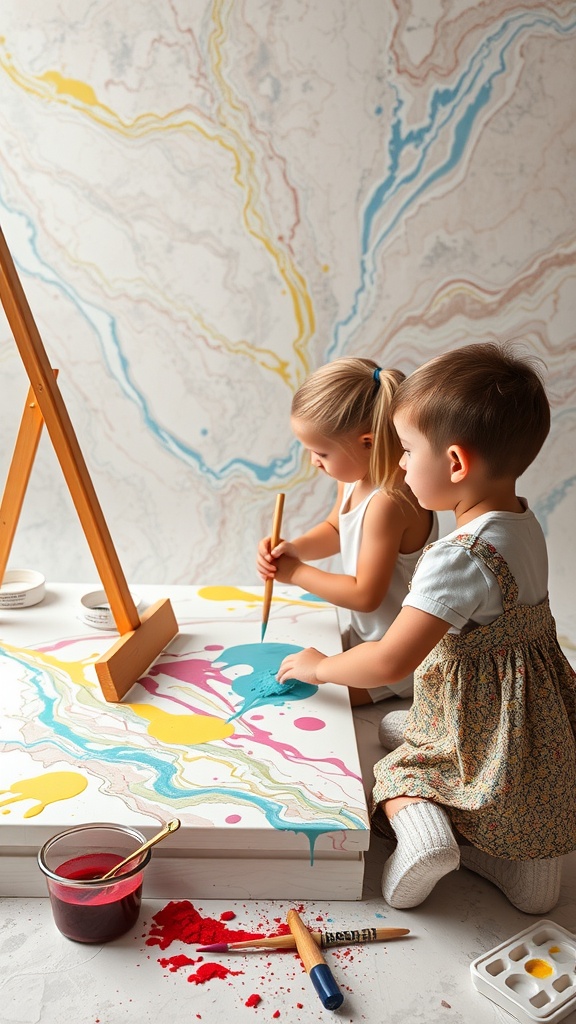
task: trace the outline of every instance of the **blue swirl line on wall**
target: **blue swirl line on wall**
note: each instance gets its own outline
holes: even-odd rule
[[[427,120],[421,127],[404,132],[401,119],[404,102],[397,91],[388,147],[389,163],[387,176],[374,190],[366,203],[361,233],[360,284],[356,290],[350,312],[334,326],[332,343],[327,350],[326,360],[343,354],[354,328],[361,326],[362,315],[371,297],[369,291],[377,278],[376,255],[386,239],[420,196],[441,178],[451,172],[461,158],[478,116],[491,100],[495,80],[507,70],[505,60],[506,53],[521,35],[540,27],[566,36],[576,30],[576,19],[565,25],[552,16],[539,16],[523,13],[505,20],[497,31],[482,41],[453,88],[442,87],[432,92]],[[449,156],[438,167],[427,172],[427,159],[443,132],[452,128],[453,133]],[[408,194],[399,207],[374,236],[376,219],[384,213],[387,203],[414,183],[416,187]],[[419,150],[420,155],[415,167],[402,175],[400,170],[404,153]]]
[[[301,447],[295,440],[291,443],[285,456],[274,459],[265,465],[246,458],[232,458],[217,468],[208,464],[200,451],[186,444],[156,420],[146,397],[135,384],[132,377],[130,363],[123,352],[118,335],[116,319],[106,310],[81,298],[73,288],[55,273],[39,254],[36,227],[26,214],[8,208],[0,195],[0,205],[6,210],[6,223],[12,220],[18,242],[18,259],[15,251],[10,252],[20,274],[37,279],[61,292],[76,309],[95,334],[108,370],[129,399],[139,408],[146,428],[153,434],[162,447],[185,464],[192,465],[204,476],[215,482],[221,482],[241,471],[249,474],[260,482],[288,480],[298,469],[301,461]]]
[[[539,521],[545,535],[547,536],[549,532],[549,517],[565,499],[567,495],[576,485],[576,475],[572,475],[561,482],[547,494],[531,504],[532,510]]]
[[[501,27],[482,41],[453,88],[441,87],[431,93],[427,120],[418,128],[404,132],[402,121],[404,101],[397,89],[388,147],[388,171],[366,202],[361,229],[360,279],[349,313],[334,326],[332,343],[326,352],[326,360],[344,352],[355,329],[360,326],[372,298],[371,291],[377,280],[376,256],[390,233],[418,199],[431,185],[450,172],[460,159],[479,115],[490,101],[495,80],[506,71],[505,54],[522,34],[539,29],[567,35],[576,29],[576,20],[563,25],[553,14],[535,16],[530,12],[522,12],[503,21]],[[188,445],[156,420],[149,403],[132,378],[130,364],[122,351],[115,318],[105,310],[84,300],[42,260],[36,244],[36,229],[27,216],[8,207],[0,195],[0,203],[9,218],[18,218],[18,266],[28,274],[60,290],[74,306],[95,333],[108,369],[129,400],[139,408],[145,426],[163,448],[183,463],[192,466],[203,476],[218,484],[235,475],[247,475],[262,483],[288,480],[300,469],[302,448],[294,441],[283,456],[264,464],[245,458],[232,458],[218,467],[208,463],[201,451]],[[434,144],[450,129],[454,131],[449,156],[439,167],[427,171],[428,158],[434,153]],[[375,234],[377,219],[385,214],[387,204],[404,190],[408,193],[395,213]],[[403,153],[420,151],[416,166],[402,175],[400,171]],[[495,51],[496,66],[487,67]],[[459,113],[468,98],[470,103]]]

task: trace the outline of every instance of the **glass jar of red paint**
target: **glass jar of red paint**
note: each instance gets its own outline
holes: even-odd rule
[[[54,836],[45,843],[38,853],[38,863],[46,879],[55,924],[64,936],[78,942],[96,944],[105,943],[117,938],[132,928],[138,919],[141,905],[143,874],[151,856],[151,849],[147,850],[132,860],[108,881],[99,881],[102,877],[144,843],[147,838],[134,828],[107,823],[91,823],[73,827]]]

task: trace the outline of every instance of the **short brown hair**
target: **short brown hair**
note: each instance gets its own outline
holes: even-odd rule
[[[389,413],[391,401],[405,375],[397,369],[380,369],[372,359],[356,357],[342,357],[323,365],[305,380],[293,397],[290,415],[310,422],[323,436],[344,441],[349,434],[372,433],[374,437],[370,463],[370,476],[374,485],[393,492],[404,480],[398,465],[402,450]]]
[[[460,444],[479,455],[485,462],[491,477],[520,476],[536,457],[548,434],[550,427],[550,407],[541,377],[534,365],[535,358],[517,356],[510,345],[486,342],[466,346],[433,358],[415,371],[399,387],[392,401],[391,415],[405,410],[415,427],[425,436],[436,452],[451,443]]]

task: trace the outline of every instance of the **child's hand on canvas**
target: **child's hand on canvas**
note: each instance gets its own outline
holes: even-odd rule
[[[282,662],[276,677],[281,683],[291,679],[296,679],[302,682],[317,685],[324,682],[316,678],[316,669],[320,662],[327,657],[314,648],[308,648],[296,653],[288,655]]]

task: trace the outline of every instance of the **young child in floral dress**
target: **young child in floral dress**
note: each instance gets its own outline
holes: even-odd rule
[[[543,532],[525,500],[516,495],[516,480],[535,459],[549,431],[550,411],[544,387],[532,363],[505,346],[488,343],[468,346],[433,359],[406,379],[395,394],[391,412],[404,452],[400,463],[408,486],[425,509],[454,511],[457,529],[429,546],[421,557],[399,615],[382,639],[329,658],[312,648],[284,659],[277,678],[371,688],[415,671],[414,702],[408,714],[402,742],[375,766],[373,823],[396,839],[396,847],[384,866],[382,889],[385,900],[397,909],[420,905],[441,877],[462,864],[493,881],[516,907],[527,913],[544,914],[558,902],[562,855],[576,849],[576,676],[559,647],[547,596],[547,554]]]

